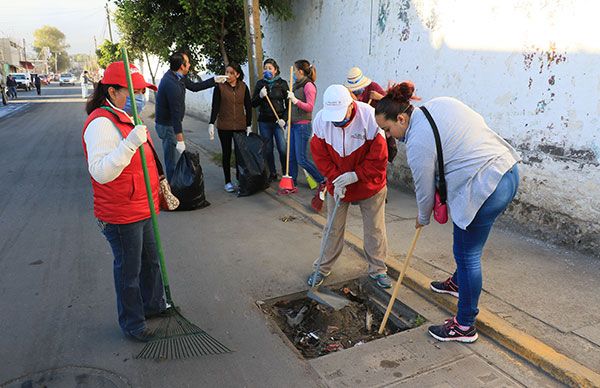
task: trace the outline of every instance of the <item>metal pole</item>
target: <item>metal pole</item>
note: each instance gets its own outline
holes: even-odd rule
[[[108,3],[107,2],[105,7],[106,9],[106,13],[108,25],[109,35],[111,43],[113,43],[112,29],[111,26],[110,17],[110,13],[108,5]]]

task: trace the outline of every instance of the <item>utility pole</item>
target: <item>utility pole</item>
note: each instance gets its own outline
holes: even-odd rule
[[[97,50],[97,42],[95,34],[93,38],[94,40],[94,45],[95,47],[94,54]]]
[[[259,77],[262,67],[263,55],[260,22],[260,17],[259,0],[244,0],[243,6],[244,10],[246,33],[249,72],[250,80],[250,89],[252,91]],[[253,131],[256,131],[256,115],[253,109]]]
[[[111,43],[113,43],[112,31],[110,19],[110,15],[109,6],[107,2],[105,8],[106,9],[106,13],[108,25],[109,35]]]
[[[23,40],[23,50],[24,60],[26,68],[27,68],[27,59],[26,46],[26,42],[24,37]]]

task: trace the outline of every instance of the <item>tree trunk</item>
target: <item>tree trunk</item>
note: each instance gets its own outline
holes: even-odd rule
[[[151,76],[152,82],[152,84],[156,84],[155,74],[152,70],[150,60],[149,62],[149,57],[146,51],[145,53],[146,61],[148,64],[148,68]]]
[[[225,17],[223,14],[221,21],[221,33],[219,43],[221,53],[225,66],[229,65],[229,61],[227,53],[225,49],[224,42],[225,37],[226,33],[225,25],[224,21]]]

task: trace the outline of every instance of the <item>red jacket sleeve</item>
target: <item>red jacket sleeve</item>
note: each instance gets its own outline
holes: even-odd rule
[[[333,161],[329,153],[327,145],[324,139],[322,139],[316,136],[313,136],[310,142],[310,146],[313,159],[320,173],[326,177],[328,182],[331,182],[339,176],[341,172],[337,166]]]
[[[359,182],[371,182],[376,185],[384,183],[386,179],[386,173],[388,154],[386,139],[379,133],[372,141],[363,161],[357,166],[355,171],[359,179]]]

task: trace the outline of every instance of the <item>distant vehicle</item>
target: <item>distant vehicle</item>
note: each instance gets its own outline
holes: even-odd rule
[[[70,73],[63,73],[62,75],[61,73],[59,80],[59,84],[60,86],[67,85],[72,85],[74,86],[76,82],[76,79],[74,75]]]
[[[17,88],[25,89],[26,91],[30,91],[32,88],[31,78],[29,74],[27,73],[11,73],[9,74],[13,76],[17,83]]]

